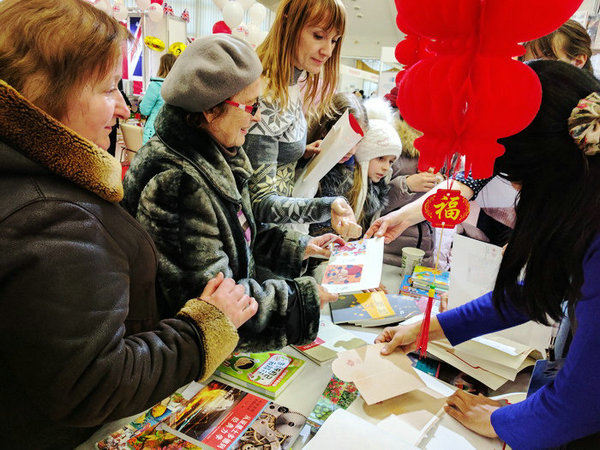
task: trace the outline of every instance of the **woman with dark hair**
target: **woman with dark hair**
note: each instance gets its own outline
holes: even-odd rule
[[[454,345],[474,337],[533,320],[545,324],[551,319],[558,320],[563,316],[561,304],[567,302],[574,332],[573,339],[563,367],[554,380],[520,403],[503,407],[497,402],[458,391],[448,399],[446,411],[467,427],[485,436],[499,436],[513,448],[554,447],[587,437],[581,444],[598,448],[600,425],[600,386],[591,374],[600,372],[600,332],[597,325],[600,321],[600,176],[600,95],[600,82],[587,72],[562,62],[537,60],[529,64],[540,78],[543,93],[541,108],[532,123],[519,134],[500,140],[507,151],[496,160],[495,171],[519,189],[516,225],[504,255],[493,292],[431,319],[430,339],[446,338]],[[395,347],[413,350],[420,324],[387,328],[377,337],[376,342],[388,342],[382,353],[390,353]]]

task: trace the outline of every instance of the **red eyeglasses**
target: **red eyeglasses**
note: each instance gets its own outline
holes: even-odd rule
[[[253,116],[257,114],[255,113],[259,110],[260,104],[258,99],[253,105],[246,105],[242,104],[229,100],[225,100],[225,104],[226,103],[244,110]]]

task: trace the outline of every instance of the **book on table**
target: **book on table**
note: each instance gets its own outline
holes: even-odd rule
[[[235,353],[217,368],[214,375],[224,380],[246,388],[272,399],[277,397],[301,371],[305,363],[303,359],[292,356],[280,351],[272,351],[261,353]]]
[[[176,409],[163,416],[152,425],[137,429],[136,433],[120,440],[118,446],[114,438],[111,442],[106,439],[97,444],[98,448],[105,449],[200,449],[211,448],[221,450],[256,449],[275,448],[284,450],[290,448],[304,426],[307,417],[286,407],[213,379],[204,386],[193,383],[199,386],[195,395],[188,399],[180,400]],[[144,416],[140,416],[134,423],[141,422]],[[118,432],[111,435],[116,436]]]
[[[393,323],[398,323],[421,313],[419,306],[415,298],[410,296],[385,294],[381,291],[361,293],[344,295],[340,295],[337,301],[329,303],[332,320],[335,324],[351,324],[368,327],[369,326],[381,326]]]
[[[417,265],[414,269],[411,278],[413,286],[423,289],[428,289],[432,284],[436,291],[442,293],[447,292],[449,288],[450,272],[448,271],[444,271],[428,267]]]
[[[292,346],[297,350],[314,362],[321,365],[337,356],[338,352],[360,347],[367,344],[365,341],[357,337],[350,332],[327,320],[321,320],[317,337],[312,343],[300,346]]]

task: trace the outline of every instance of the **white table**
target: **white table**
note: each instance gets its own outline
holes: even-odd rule
[[[330,379],[333,373],[331,367],[331,361],[320,366],[304,357],[301,353],[290,347],[286,347],[282,350],[306,361],[306,365],[302,372],[284,392],[275,401],[307,416],[309,415]],[[89,439],[76,448],[80,450],[93,449],[96,442],[130,422],[141,414],[136,415],[107,424],[102,427]],[[390,293],[398,292],[402,278],[397,266],[383,265],[382,282]],[[367,343],[371,343],[384,327],[373,327],[367,328],[351,326],[343,326]],[[515,383],[510,383],[494,394],[509,392],[520,392],[525,389],[528,382],[529,374],[519,374]],[[427,384],[431,384],[446,395],[450,395],[453,388],[441,381],[417,371],[421,377]],[[351,407],[350,411],[374,423],[377,419],[368,415],[365,411],[363,400],[359,398]],[[329,306],[326,306],[321,312],[323,320],[330,320]],[[294,445],[294,450],[302,448],[303,442],[299,438]]]

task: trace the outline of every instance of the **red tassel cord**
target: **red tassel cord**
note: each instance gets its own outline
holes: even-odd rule
[[[425,357],[427,348],[429,336],[430,320],[434,296],[435,296],[435,285],[430,285],[430,288],[428,292],[428,300],[426,309],[419,334],[416,341],[417,349],[419,353],[419,358]]]

